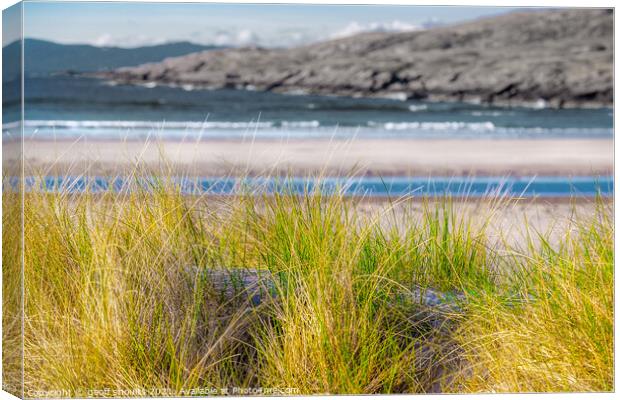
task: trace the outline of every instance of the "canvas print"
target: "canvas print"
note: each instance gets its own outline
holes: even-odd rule
[[[447,6],[23,1],[3,10],[2,117],[2,366],[3,389],[20,398],[345,395],[360,394],[614,392],[613,8]]]

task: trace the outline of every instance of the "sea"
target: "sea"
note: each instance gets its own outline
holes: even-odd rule
[[[523,139],[613,138],[613,108],[581,109],[551,109],[541,100],[526,107],[506,108],[479,104],[413,101],[396,98],[351,98],[310,95],[301,93],[282,94],[247,90],[206,90],[187,85],[175,87],[151,84],[140,86],[119,84],[99,79],[65,75],[27,76],[24,82],[24,136],[31,138],[154,138],[175,140],[261,138],[286,140],[310,138],[339,139],[370,138],[387,140],[401,138],[448,139],[456,138]],[[401,195],[416,191],[429,194],[463,191],[463,185],[467,186],[473,195],[488,193],[490,188],[506,187],[507,177],[473,177],[469,183],[449,177],[434,177],[432,182],[428,177],[385,177],[392,185],[362,177],[351,190],[381,195],[394,191]],[[513,183],[515,195],[534,196],[566,196],[579,192],[589,195],[601,192],[610,196],[613,190],[613,177],[521,177]],[[4,82],[3,138],[17,126],[21,106],[18,82]],[[204,177],[206,183],[214,177]],[[202,182],[199,187],[211,185]]]
[[[155,136],[172,139],[187,137],[222,138],[237,138],[251,135],[259,138],[454,138],[613,138],[613,112],[611,108],[554,110],[547,108],[542,101],[533,103],[531,107],[504,108],[462,103],[435,103],[394,99],[347,98],[296,94],[282,94],[243,90],[199,90],[187,85],[176,87],[119,85],[99,79],[57,75],[26,78],[24,86],[25,135],[39,137],[68,137],[90,136],[103,138]],[[5,99],[4,128],[11,127],[10,122],[19,119],[19,97]],[[19,93],[19,89],[7,87],[5,93]],[[17,81],[7,84],[17,86]]]

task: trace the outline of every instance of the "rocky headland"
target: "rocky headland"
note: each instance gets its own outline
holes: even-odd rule
[[[96,75],[122,84],[179,85],[188,88],[230,88],[279,92],[346,96],[387,97],[436,101],[461,101],[513,106],[542,105],[553,107],[588,107],[611,106],[613,102],[613,10],[595,9],[570,9],[566,10],[545,10],[511,13],[452,26],[402,33],[365,33],[341,39],[285,49],[245,48],[200,52],[157,62],[100,73]]]

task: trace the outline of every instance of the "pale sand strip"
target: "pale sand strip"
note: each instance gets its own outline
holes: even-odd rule
[[[546,199],[526,199],[521,200],[509,199],[498,204],[492,201],[454,202],[453,206],[457,218],[472,223],[472,230],[484,229],[487,236],[489,246],[500,249],[504,248],[506,244],[523,249],[529,240],[540,245],[540,238],[536,233],[541,233],[553,245],[557,244],[569,232],[576,234],[577,228],[575,221],[591,218],[596,214],[595,199],[581,199],[577,202],[566,199],[557,199],[550,201]],[[409,201],[399,202],[393,206],[385,201],[363,201],[355,203],[356,209],[381,226],[389,229],[395,227],[403,232],[413,222],[421,224],[424,206],[421,202]],[[611,207],[611,203],[606,201],[604,206]]]
[[[125,141],[83,139],[79,140],[28,140],[25,144],[26,165],[32,168],[47,167],[49,172],[65,171],[99,173],[121,173],[137,159],[155,168],[159,165],[162,153],[175,170],[204,176],[228,174],[264,174],[283,173],[302,174],[322,172],[329,175],[346,174],[353,171],[374,175],[446,175],[450,176],[476,174],[481,175],[590,175],[611,174],[613,170],[613,141],[604,139],[506,140],[442,140],[360,139],[348,141],[308,140],[292,140],[288,142],[265,140],[250,141],[222,140],[145,142],[140,140]]]

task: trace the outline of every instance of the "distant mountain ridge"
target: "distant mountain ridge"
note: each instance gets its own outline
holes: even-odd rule
[[[24,43],[25,55],[25,74],[45,74],[70,71],[77,72],[91,72],[108,70],[128,66],[134,66],[150,62],[157,62],[169,57],[176,57],[196,52],[224,48],[217,46],[201,45],[188,42],[178,42],[132,48],[110,47],[99,47],[83,44],[63,44],[37,39],[27,38]],[[20,58],[20,40],[9,44],[3,48],[3,76],[9,79],[19,74],[19,63],[14,62]]]
[[[136,67],[122,68],[98,75],[123,83],[191,84],[195,87],[216,88],[227,87],[269,91],[351,96],[382,97],[446,101],[462,101],[509,105],[527,105],[534,104],[558,107],[585,107],[612,106],[613,99],[613,9],[564,9],[510,13],[451,26],[443,26],[420,31],[399,33],[374,32],[288,49],[241,48],[197,53]]]

